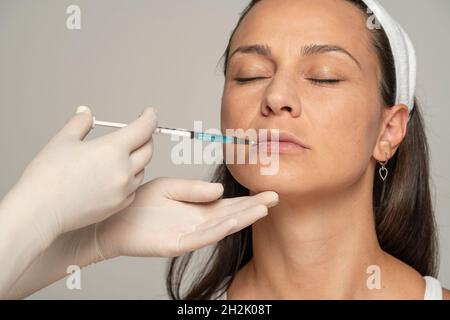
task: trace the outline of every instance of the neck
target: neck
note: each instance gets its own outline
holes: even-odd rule
[[[282,299],[346,299],[363,298],[369,294],[367,283],[369,276],[368,267],[374,265],[381,267],[383,263],[383,252],[378,244],[373,216],[372,201],[372,188],[367,188],[367,183],[373,185],[370,178],[365,181],[361,181],[346,189],[317,197],[296,197],[280,195],[279,205],[270,209],[269,215],[255,223],[252,230],[253,250],[253,258],[243,270],[251,284],[254,297]]]

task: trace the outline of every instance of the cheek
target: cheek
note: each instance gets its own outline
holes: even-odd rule
[[[332,111],[325,117],[323,113],[314,115],[313,122],[317,129],[317,146],[316,151],[317,173],[323,175],[333,176],[338,180],[352,182],[363,174],[368,167],[376,140],[377,126],[377,122],[371,105],[360,101],[360,103],[351,103],[347,101],[344,105],[334,104],[336,112]]]
[[[259,107],[262,99],[261,90],[257,90],[249,88],[240,88],[230,84],[226,84],[224,90],[222,98],[221,115],[221,126],[223,131],[227,128],[237,129],[239,128],[246,129],[250,128],[253,120],[258,117],[260,111]]]
[[[229,97],[225,97],[225,94],[222,99],[221,114],[221,127],[223,131],[227,128],[231,128],[233,123],[236,121],[235,117],[236,113],[233,109],[234,104],[231,102]]]

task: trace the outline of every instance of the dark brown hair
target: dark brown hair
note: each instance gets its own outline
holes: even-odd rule
[[[373,204],[377,237],[382,249],[414,268],[422,275],[437,276],[438,250],[435,221],[430,192],[429,159],[429,149],[420,107],[415,98],[413,112],[411,112],[406,135],[394,156],[388,162],[389,175],[385,182],[380,179],[374,179],[373,192]],[[181,285],[195,252],[171,259],[166,280],[168,293],[171,299],[211,299],[227,290],[237,272],[252,258],[252,228],[250,226],[225,238],[214,246],[211,255],[194,276],[186,293],[181,293]],[[387,107],[395,105],[396,87],[396,80],[393,56],[388,39],[383,29],[370,30],[372,43],[377,54],[381,69],[382,79],[380,85],[380,92],[383,103]],[[221,165],[215,173],[214,182],[221,182],[224,186],[224,198],[249,195],[249,191],[235,180],[225,165]],[[237,29],[246,15],[260,0],[252,0],[248,6],[244,9],[236,26],[230,37],[224,56],[224,66],[223,71],[226,77],[231,41]],[[367,7],[361,0],[346,0],[359,8],[367,16]]]

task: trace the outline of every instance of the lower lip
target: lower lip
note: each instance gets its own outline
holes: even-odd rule
[[[278,144],[278,150],[276,150],[275,143],[272,149],[272,143],[262,143],[258,145],[259,149],[264,151],[268,153],[277,152],[281,154],[282,153],[291,153],[304,151],[307,149],[300,145],[295,143],[284,141],[280,141]]]

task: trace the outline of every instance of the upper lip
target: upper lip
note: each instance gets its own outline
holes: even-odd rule
[[[288,142],[293,143],[299,145],[304,148],[309,149],[311,148],[301,141],[299,137],[292,133],[287,131],[279,130],[279,142]],[[264,143],[272,140],[272,132],[273,130],[268,129],[267,131],[267,135],[261,135],[261,137],[258,137],[258,144]]]

